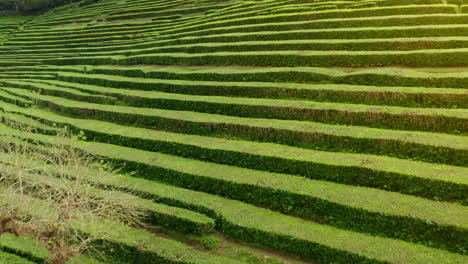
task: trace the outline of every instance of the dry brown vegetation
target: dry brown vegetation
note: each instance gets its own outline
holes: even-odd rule
[[[18,236],[26,236],[34,239],[41,243],[50,253],[49,264],[63,264],[72,258],[84,252],[93,252],[93,241],[102,234],[86,234],[74,228],[73,221],[78,221],[92,217],[102,217],[114,220],[134,226],[141,224],[142,213],[132,208],[131,201],[127,201],[110,191],[106,191],[97,196],[93,193],[94,187],[90,186],[83,175],[72,173],[85,168],[106,173],[118,173],[105,162],[75,149],[73,144],[79,144],[76,136],[71,135],[66,128],[59,131],[59,137],[64,139],[61,144],[51,146],[37,145],[32,142],[27,142],[15,137],[2,137],[0,143],[0,233],[11,233]],[[22,130],[31,130],[31,128],[22,126]],[[18,124],[10,123],[9,125],[18,126]]]

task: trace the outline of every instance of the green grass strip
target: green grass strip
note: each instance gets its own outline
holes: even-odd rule
[[[24,237],[17,237],[11,234],[5,233],[0,234],[0,264],[27,264],[38,263],[43,264],[47,263],[44,260],[49,256],[49,252],[45,248],[40,246],[36,241],[33,241]]]
[[[351,27],[343,25],[342,27],[334,28],[321,28],[303,29],[305,28],[278,30],[276,32],[274,28],[282,28],[273,26],[266,29],[260,27],[258,32],[253,30],[245,32],[244,31],[236,32],[235,28],[229,27],[230,31],[224,30],[228,33],[218,33],[220,30],[198,31],[183,34],[165,35],[158,35],[155,47],[161,46],[217,42],[268,41],[318,39],[347,39],[352,40],[363,39],[380,39],[393,38],[396,40],[400,38],[429,37],[466,36],[466,28],[461,24],[453,24],[430,25],[402,26],[387,26],[371,27],[367,24],[362,27]],[[29,40],[25,39],[26,43]]]
[[[225,33],[220,34],[221,30],[205,30],[179,34],[170,34],[162,35],[156,31],[144,30],[130,31],[118,31],[113,34],[94,33],[89,35],[81,34],[74,35],[40,36],[33,37],[26,35],[19,35],[9,40],[12,44],[27,45],[38,41],[42,44],[58,43],[83,42],[87,39],[93,38],[97,41],[103,41],[130,36],[153,36],[158,38],[154,46],[161,46],[186,44],[195,43],[241,41],[260,41],[306,39],[364,39],[426,37],[464,36],[466,29],[460,24],[445,24],[441,25],[392,26],[371,27],[367,25],[360,27],[318,28],[306,29],[302,28],[281,30],[275,31],[278,27],[272,26],[264,31],[264,28],[257,27],[258,31],[254,31],[244,32],[245,31],[236,32],[236,28],[230,28],[230,31],[224,30]]]
[[[318,123],[233,117],[190,112],[186,113],[182,112],[163,111],[153,117],[152,126],[162,130],[183,133],[222,137],[235,137],[250,140],[271,142],[306,148],[333,151],[342,151],[386,155],[401,158],[408,158],[417,160],[463,166],[468,164],[467,156],[468,146],[464,137],[422,132],[397,131],[338,125],[330,125]],[[133,106],[162,107],[160,100],[168,95],[155,92],[139,91],[133,91],[52,81],[54,85],[70,87],[87,91],[100,92],[116,97]],[[21,108],[14,108],[5,104],[3,108],[21,112]],[[25,88],[30,86],[35,87],[36,83],[29,83],[19,84]],[[40,86],[44,94],[47,90],[46,86]],[[188,108],[183,110],[193,110],[193,105]],[[19,81],[8,81],[10,85]]]
[[[213,28],[230,26],[247,25],[267,23],[292,22],[295,21],[310,21],[328,19],[375,17],[399,15],[408,15],[441,14],[455,14],[456,7],[448,5],[430,5],[426,6],[416,5],[407,5],[409,6],[386,7],[367,8],[357,9],[345,9],[307,12],[273,15],[256,15],[255,12],[247,12],[240,14],[235,14],[217,17],[204,20],[204,23],[193,23],[183,28],[174,28],[171,32],[183,32]]]
[[[23,106],[30,106],[33,104],[31,100],[26,99],[23,97],[16,96],[12,94],[5,91],[0,90],[0,99],[3,101],[11,103],[16,104]]]
[[[84,193],[89,193],[93,198],[100,199],[105,199],[111,195],[117,196],[130,203],[130,206],[148,214],[148,219],[144,220],[149,222],[149,224],[162,226],[171,230],[186,233],[192,233],[198,235],[203,235],[212,232],[215,226],[213,219],[195,212],[179,208],[157,203],[137,197],[123,192],[115,191],[110,192],[87,186],[77,187]],[[32,174],[27,172],[23,175],[25,183],[30,182],[51,186],[56,186],[58,181],[56,179],[40,175],[41,174]],[[0,161],[7,164],[12,164],[13,161],[9,160],[8,154],[0,153]],[[31,161],[31,165],[35,165],[34,169],[44,167],[43,163]],[[63,174],[63,172],[56,169],[55,170],[49,171],[57,175]],[[29,160],[22,160],[26,164]]]
[[[302,66],[317,67],[315,66],[326,67],[337,66],[344,67],[348,66],[350,67],[393,66],[402,65],[416,67],[448,67],[467,66],[468,56],[468,49],[437,49],[433,50],[399,51],[357,51],[353,52],[343,51],[291,51],[237,52],[222,52],[194,54],[176,53],[167,53],[120,57],[104,59],[99,57],[83,58],[69,58],[44,60],[45,62],[53,64],[97,64],[125,64],[129,65],[138,64],[186,65],[221,65],[271,66],[290,67]]]
[[[4,54],[18,54],[18,55],[46,53],[50,56],[74,56],[78,53],[83,56],[122,55],[138,55],[157,52],[162,53],[180,52],[193,53],[201,53],[231,51],[243,52],[248,51],[301,50],[346,50],[351,51],[374,50],[405,50],[428,49],[446,49],[463,48],[467,46],[467,38],[463,37],[426,37],[422,38],[375,39],[339,40],[328,40],[324,39],[316,40],[291,40],[269,41],[249,41],[229,43],[201,43],[177,45],[172,45],[161,47],[150,47],[153,45],[147,43],[132,45],[118,45],[107,47],[89,47],[44,49],[31,49],[5,50],[0,52]]]
[[[175,45],[153,48],[137,49],[127,50],[117,47],[113,50],[109,51],[85,51],[79,55],[85,56],[122,55],[130,56],[157,53],[199,53],[222,52],[240,52],[259,51],[302,50],[306,51],[313,50],[318,50],[331,51],[336,50],[359,51],[396,50],[404,51],[424,49],[448,49],[463,48],[468,46],[468,38],[460,37],[434,37],[430,38],[404,38],[378,39],[338,40],[334,39],[306,40],[290,40],[268,41],[247,41],[222,43],[202,43]],[[28,54],[42,52],[49,52],[46,50],[34,50]],[[50,56],[56,56],[60,54],[51,53]],[[68,50],[68,52],[77,52],[77,50]],[[72,57],[77,55],[70,54]]]
[[[26,37],[24,38],[12,39],[5,44],[9,45],[32,45],[37,46],[37,42],[40,41],[41,45],[56,44],[66,44],[87,42],[93,39],[93,41],[105,41],[123,39],[136,39],[144,37],[157,37],[157,40],[153,42],[153,47],[162,47],[167,46],[221,42],[219,43],[261,41],[301,40],[314,39],[331,39],[331,43],[335,39],[372,39],[428,37],[466,36],[467,32],[463,25],[456,24],[454,25],[429,25],[415,26],[381,27],[346,28],[326,29],[295,30],[283,31],[267,31],[240,33],[212,34],[214,35],[205,34],[200,36],[176,37],[172,39],[168,36],[159,37],[159,33],[139,33],[105,36],[92,38],[88,36],[73,38],[68,38],[68,36],[55,37],[31,38]]]
[[[57,128],[46,125],[36,120],[33,120],[29,118],[25,117],[24,113],[20,114],[10,113],[3,112],[4,108],[0,107],[1,112],[0,113],[0,121],[3,123],[12,123],[15,125],[19,125],[19,127],[28,127],[32,132],[36,132],[44,134],[52,135],[56,135],[58,131]],[[2,104],[4,103],[3,101]]]
[[[36,65],[34,66],[24,66],[0,67],[0,71],[5,72],[36,72],[37,75],[37,73],[46,71],[49,72],[61,72],[75,72],[79,73],[84,71],[85,67],[86,66],[62,66],[56,67],[45,65]]]
[[[217,114],[221,106],[225,113],[239,116],[259,118],[284,119],[288,120],[293,119],[338,124],[354,125],[405,130],[417,130],[458,134],[464,135],[468,130],[468,124],[466,120],[468,112],[463,109],[442,109],[420,108],[411,108],[384,106],[372,106],[356,104],[346,104],[300,101],[283,101],[267,99],[225,98],[219,98],[221,102],[208,104],[204,109],[212,108]],[[136,116],[141,116],[133,124],[152,126],[144,117],[151,113],[157,113],[158,109],[137,109],[139,108],[113,106],[109,107],[84,102],[80,103],[54,97],[58,102],[63,101],[61,109],[65,111],[77,111],[84,108],[95,109],[92,115],[105,120],[113,115],[113,120],[121,120],[116,112],[124,112]],[[53,102],[50,97],[33,94],[31,92],[16,88],[1,88],[11,93],[29,98],[40,99],[44,102]],[[193,108],[198,104],[189,103]],[[281,102],[281,107],[276,103]],[[206,112],[209,110],[200,110]],[[55,101],[53,104],[58,105]]]
[[[430,201],[364,188],[356,188],[319,181],[312,181],[299,177],[274,174],[235,168],[175,158],[164,155],[152,154],[153,158],[158,161],[157,169],[153,171],[147,171],[148,175],[165,175],[162,179],[173,184],[221,195],[272,208],[287,213],[291,213],[308,217],[340,227],[413,241],[421,241],[453,250],[464,252],[463,241],[466,236],[462,219],[468,216],[468,212],[464,207],[450,206],[446,204],[439,205]],[[106,138],[106,142],[117,144],[122,142],[114,139],[122,136],[131,130],[136,134],[128,139],[144,137],[148,138],[149,132],[139,129],[129,129],[102,122],[87,122],[64,118],[56,121],[73,127],[78,131],[84,130],[93,140],[95,135]],[[129,146],[146,143],[142,141],[135,140],[135,144],[122,144]],[[156,142],[149,142],[145,144],[156,144],[155,148],[164,149]],[[239,179],[240,175],[249,175],[248,179]],[[176,164],[190,164],[185,169]],[[362,197],[366,197],[373,203],[366,203]],[[223,172],[221,176],[217,176],[214,171]],[[211,168],[208,172],[203,166]],[[453,234],[449,239],[446,234]],[[448,208],[448,212],[440,211]],[[433,227],[426,223],[433,223]],[[433,216],[442,217],[437,219]],[[172,146],[177,147],[173,142]]]
[[[441,87],[464,88],[468,86],[468,73],[462,71],[444,72],[445,68],[434,68],[432,72],[425,69],[386,68],[376,69],[356,69],[349,71],[334,69],[306,67],[296,67],[292,68],[280,67],[270,67],[258,69],[247,67],[213,67],[205,66],[179,67],[175,66],[160,68],[148,66],[144,67],[110,66],[88,66],[84,72],[91,74],[101,74],[140,78],[185,80],[198,81],[210,81],[242,83],[246,86],[261,85],[263,84],[250,84],[254,82],[273,82],[264,86],[270,85],[270,89],[276,87],[286,89],[290,87],[305,90],[314,85],[296,85],[300,83],[316,83],[321,82],[325,83],[352,84],[362,85],[362,90],[369,86],[375,91],[380,90],[389,93],[393,91],[422,94],[426,91],[431,92],[438,91],[427,87]],[[260,93],[259,97],[268,97],[270,96],[257,90],[248,96],[255,97],[254,95]],[[58,78],[71,76],[62,74],[58,67]],[[306,96],[297,91],[289,95],[298,94],[299,99]],[[345,87],[346,90],[359,91],[351,87]],[[449,93],[454,90],[438,90]],[[249,91],[255,88],[249,87]],[[439,93],[436,97],[442,97]],[[347,97],[352,96],[348,93]],[[463,94],[462,90],[459,94]]]
[[[239,52],[223,52],[188,54],[189,53],[165,53],[131,56],[127,57],[123,56],[70,57],[45,59],[41,61],[48,64],[57,65],[90,64],[88,65],[105,64],[130,65],[148,64],[155,65],[204,65],[221,66],[232,65],[255,66],[296,67],[300,66],[313,67],[359,67],[392,66],[431,67],[453,67],[466,66],[468,59],[468,49],[444,49],[405,51],[279,51]]]
[[[40,244],[36,241],[22,236],[17,237],[17,236],[8,233],[0,234],[0,264],[46,264],[46,261],[49,256],[49,252]],[[82,255],[71,258],[67,263],[72,264],[104,264],[104,263],[94,258],[92,258],[86,255]],[[15,258],[11,257],[12,255],[17,257],[16,261],[20,262],[14,262]]]
[[[25,259],[18,256],[3,252],[0,251],[0,263],[3,264],[31,264],[35,263]]]
[[[453,89],[413,87],[387,87],[358,85],[314,84],[274,83],[260,83],[244,82],[246,88],[241,92],[241,82],[236,82],[240,85],[235,92],[236,83],[219,83],[219,91],[223,96],[244,97],[258,97],[266,99],[282,99],[311,100],[318,102],[336,102],[361,104],[415,107],[425,107],[458,108],[468,104],[468,99],[465,95],[465,91],[461,89]],[[154,108],[158,107],[157,98],[177,99],[195,100],[203,97],[183,94],[164,93],[155,91],[147,91],[109,88],[100,86],[94,86],[56,81],[40,80],[21,81],[24,85],[35,86],[30,83],[43,83],[34,85],[40,87],[49,84],[79,89],[86,91],[92,90],[98,94],[104,94],[116,97],[123,101],[135,106]],[[154,77],[177,77],[173,80],[195,77],[203,77],[202,73],[188,73],[175,74],[168,72],[156,72]],[[12,86],[21,85],[18,81],[3,80],[2,83]],[[212,75],[214,78],[223,77],[223,73],[216,74],[209,71],[206,75],[208,80]],[[206,90],[206,95],[219,95],[214,91]],[[258,79],[268,75],[268,71],[258,74]],[[285,72],[283,76],[288,79],[287,75],[294,75],[294,72]],[[207,103],[216,98],[212,96],[211,100],[204,95]],[[130,99],[134,96],[141,100]],[[315,78],[312,72],[309,78]],[[280,72],[277,79],[282,77]],[[146,75],[153,75],[152,72]],[[188,93],[192,92],[187,88]],[[225,84],[225,89],[221,88]],[[229,94],[230,90],[234,94]]]
[[[96,94],[92,94],[87,92],[71,88],[56,87],[50,86],[45,86],[41,87],[37,87],[35,90],[36,92],[44,94],[57,96],[59,97],[72,98],[79,101],[89,101],[97,103],[106,104],[111,104],[115,103],[116,99],[110,96]],[[27,82],[19,82],[21,86],[21,84],[27,84]],[[4,84],[9,82],[7,80]],[[13,81],[12,84],[16,82]]]
[[[372,27],[399,26],[436,25],[453,24],[464,24],[468,23],[468,16],[464,15],[438,14],[432,14],[428,15],[407,15],[380,17],[342,18],[338,19],[311,20],[307,20],[296,22],[270,23],[263,24],[241,25],[230,26],[226,27],[210,28],[202,30],[196,30],[180,33],[174,33],[169,35],[175,37],[182,37],[196,35],[203,35],[227,33],[240,32],[255,32],[273,30],[277,31],[333,28]],[[110,24],[106,26],[96,27],[89,26],[85,28],[79,28],[71,30],[49,31],[35,29],[34,31],[23,30],[19,36],[25,37],[44,36],[65,36],[69,35],[77,37],[81,35],[92,36],[104,36],[123,31],[144,32],[149,32],[155,29],[155,25],[145,22],[146,23]],[[135,49],[139,46],[134,45]]]
[[[116,259],[122,261],[127,261],[126,263],[152,263],[156,262],[165,263],[188,263],[213,264],[224,263],[241,264],[242,262],[219,256],[211,255],[207,253],[196,251],[192,248],[176,241],[156,236],[146,231],[140,230],[123,225],[116,222],[89,216],[84,216],[80,221],[76,219],[72,219],[68,224],[85,235],[93,234],[97,234],[97,238],[102,241],[108,247],[115,248],[111,252],[111,248],[103,248],[101,252],[104,254],[114,252]],[[15,206],[17,199],[23,199],[29,201],[29,207],[25,208],[18,208],[20,211],[40,217],[45,212],[52,213],[49,205],[44,201],[19,194],[0,200],[0,203]],[[106,230],[105,234],[101,230]]]
[[[310,150],[268,143],[259,143],[162,132],[153,132],[149,130],[116,125],[99,121],[71,119],[54,115],[47,115],[44,111],[37,114],[29,114],[14,107],[2,106],[4,110],[30,115],[53,122],[69,124],[87,132],[89,136],[96,140],[138,148],[208,161],[273,172],[295,174],[314,179],[321,179],[355,185],[361,185],[417,195],[432,199],[453,200],[466,203],[466,194],[463,193],[466,188],[466,168],[425,163],[371,155],[338,153]],[[447,187],[440,188],[443,184]]]
[[[19,256],[30,261],[33,263],[46,264],[45,259],[49,258],[49,253],[45,247],[41,246],[38,242],[28,238],[22,236],[18,237],[12,234],[6,233],[2,233],[0,236],[0,264],[10,264],[10,262],[2,263],[2,251]]]
[[[203,96],[143,91],[110,88],[95,86],[89,87],[58,82],[63,85],[59,87],[46,83],[55,83],[47,81],[43,82],[35,80],[31,81],[21,80],[1,80],[4,86],[30,89],[49,95],[63,97],[80,101],[108,104],[116,103],[115,97],[133,106],[153,108],[160,108],[180,110],[187,110],[232,115],[249,116],[248,112],[238,111],[234,105],[244,105],[246,107],[254,102],[259,106],[271,103],[286,107],[306,108],[310,102],[304,100],[293,102],[291,100],[253,99],[230,97]],[[373,97],[379,106],[381,98],[391,97],[412,97],[415,102],[412,107],[418,106],[416,101],[424,101],[423,97],[427,94],[426,101],[433,102],[434,98],[446,96],[454,101],[450,108],[464,105],[468,100],[464,95],[464,91],[455,89],[423,88],[403,88],[399,89],[388,88],[336,85],[296,85],[305,89],[296,89],[297,93],[304,92],[309,92],[310,99],[316,102],[332,102],[359,103],[370,104]],[[234,109],[225,108],[222,104],[230,104]],[[302,119],[291,114],[290,119]],[[295,84],[288,86],[294,90]]]
[[[392,239],[381,238],[335,228],[280,214],[236,201],[224,199],[220,197],[148,181],[137,179],[131,181],[130,177],[120,178],[100,177],[100,183],[106,182],[109,184],[132,183],[136,190],[172,204],[176,204],[208,213],[214,215],[223,231],[231,237],[247,242],[259,244],[263,246],[297,255],[325,263],[400,263],[417,264],[464,263],[466,257],[461,255],[453,254],[443,251]],[[115,159],[130,157],[141,162],[145,160],[152,160],[148,153],[120,147],[94,143],[90,145],[83,143],[86,150],[98,155],[111,156]],[[53,142],[57,138],[41,136],[34,136],[44,141]]]

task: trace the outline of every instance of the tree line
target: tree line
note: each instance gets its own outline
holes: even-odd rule
[[[95,2],[99,0],[87,0],[83,1],[79,0],[0,0],[0,10],[11,10],[17,12],[26,12],[38,10],[43,10],[61,5],[76,2]]]

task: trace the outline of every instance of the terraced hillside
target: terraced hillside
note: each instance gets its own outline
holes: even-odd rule
[[[57,143],[56,126],[66,126],[85,133],[87,141],[79,145],[82,150],[124,165],[124,171],[132,173],[116,177],[95,177],[93,171],[84,172],[98,192],[116,188],[142,195],[137,205],[155,213],[154,223],[175,231],[200,236],[212,235],[284,257],[282,263],[468,264],[468,2],[461,0],[128,0],[102,1],[86,5],[78,3],[54,9],[34,17],[0,17],[0,105],[2,120],[11,119],[37,128],[32,135],[0,123],[0,133],[4,139],[11,136],[53,144]],[[257,263],[224,254],[219,250],[206,251],[166,234],[153,233],[103,221],[100,225],[90,227],[80,222],[82,232],[103,228],[115,230],[107,240],[130,250],[119,263]],[[0,258],[18,258],[19,263],[42,262],[48,254],[31,247],[22,237],[0,236]],[[84,257],[78,263],[95,262]]]

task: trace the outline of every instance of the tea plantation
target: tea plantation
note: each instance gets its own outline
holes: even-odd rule
[[[104,0],[61,6],[38,15],[0,16],[0,139],[13,136],[32,141],[53,144],[58,140],[57,127],[68,127],[83,136],[79,149],[121,166],[124,173],[118,176],[98,177],[91,171],[83,172],[97,193],[116,188],[123,194],[141,197],[135,205],[151,212],[153,224],[171,231],[163,234],[103,220],[98,225],[76,224],[84,234],[102,229],[111,230],[103,240],[117,246],[102,253],[113,257],[112,263],[135,263],[238,264],[242,263],[397,264],[467,264],[468,257],[468,1],[458,0]],[[48,253],[26,238],[0,232],[0,263],[44,263]],[[171,233],[199,237],[214,237],[285,258],[255,262],[213,250],[201,249]],[[34,127],[34,134],[18,130],[8,120]],[[83,256],[74,263],[106,263],[94,257]],[[0,152],[0,163],[6,154]]]

